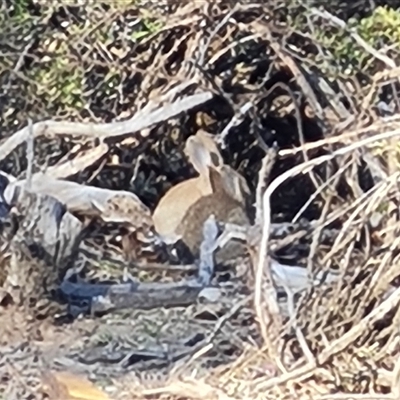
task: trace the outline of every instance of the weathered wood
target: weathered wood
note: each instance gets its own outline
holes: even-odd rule
[[[137,286],[133,285],[111,285],[105,296],[101,295],[93,298],[91,309],[92,313],[108,312],[114,310],[129,308],[144,309],[150,309],[158,307],[163,307],[186,306],[194,303],[203,286],[196,280],[179,283],[145,283]]]
[[[42,307],[45,300],[52,300],[52,296],[62,281],[63,275],[72,264],[77,253],[77,248],[81,239],[82,225],[80,221],[69,213],[63,205],[52,197],[44,195],[38,195],[22,190],[16,198],[10,217],[17,220],[15,232],[11,239],[9,249],[11,256],[6,273],[4,288],[12,295],[15,302],[32,307]]]
[[[84,216],[95,217],[99,217],[105,222],[110,222],[124,224],[134,229],[143,227],[152,226],[151,212],[135,194],[128,191],[106,189],[78,184],[79,183],[59,179],[55,179],[44,174],[38,174],[33,175],[31,186],[31,191],[39,195],[45,195],[53,197],[66,206],[67,210],[72,213]],[[16,192],[20,191],[26,185],[26,180],[11,182],[5,190],[4,196],[7,202],[11,202]]]

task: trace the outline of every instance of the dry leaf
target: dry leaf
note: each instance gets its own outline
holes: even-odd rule
[[[43,375],[44,390],[49,397],[50,400],[57,400],[61,399],[70,400],[111,400],[109,396],[96,387],[94,384],[84,377],[81,377],[68,372],[48,372]]]

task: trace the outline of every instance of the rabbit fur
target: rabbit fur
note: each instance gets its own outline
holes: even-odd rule
[[[156,231],[166,243],[173,243],[180,239],[186,244],[193,254],[197,256],[202,239],[202,228],[206,219],[213,213],[218,222],[229,222],[244,225],[250,224],[246,209],[246,202],[250,192],[245,179],[236,170],[225,164],[216,144],[211,135],[203,131],[199,131],[196,135],[189,137],[186,142],[184,152],[199,175],[178,184],[169,189],[160,200],[153,213],[153,220]]]

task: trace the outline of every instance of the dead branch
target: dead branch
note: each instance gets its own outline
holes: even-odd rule
[[[91,313],[101,313],[128,308],[150,309],[158,307],[163,307],[186,306],[191,304],[196,301],[197,297],[203,287],[195,280],[191,282],[177,283],[168,284],[170,283],[148,283],[140,284],[136,287],[131,285],[111,285],[105,294],[96,297],[92,299]],[[85,285],[80,288],[79,292],[85,292],[89,287]]]
[[[31,187],[32,192],[42,195],[52,196],[67,207],[69,212],[91,217],[100,217],[106,222],[124,223],[132,227],[152,225],[150,210],[145,206],[135,194],[127,191],[117,191],[113,190],[81,185],[70,181],[55,179],[43,174],[38,173],[33,176]],[[4,197],[9,204],[12,204],[15,193],[25,185],[25,180],[11,182],[5,190]]]
[[[103,139],[113,137],[120,137],[126,135],[132,134],[146,128],[167,120],[181,113],[206,102],[212,98],[212,94],[208,92],[201,93],[192,95],[168,105],[160,107],[147,113],[143,111],[126,121],[103,124],[79,123],[70,122],[46,121],[35,123],[33,126],[34,137],[37,138],[44,135],[77,135]],[[26,141],[29,135],[29,126],[22,129],[4,141],[0,148],[0,159],[4,159],[19,146]]]

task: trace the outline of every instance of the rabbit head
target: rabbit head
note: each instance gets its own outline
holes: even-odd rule
[[[250,194],[250,190],[244,177],[230,166],[225,164],[214,139],[210,134],[200,129],[195,136],[190,136],[186,143],[185,153],[194,167],[201,175],[209,177],[209,171],[214,170],[218,172],[218,177],[217,181],[212,188],[212,192],[223,190],[238,202],[245,203],[247,198]]]
[[[206,169],[210,168],[219,169],[224,163],[223,159],[214,140],[210,134],[200,129],[195,135],[188,138],[185,144],[184,152],[193,166],[199,174],[207,174]]]

